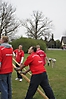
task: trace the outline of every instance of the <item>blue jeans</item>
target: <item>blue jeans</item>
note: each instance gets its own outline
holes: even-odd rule
[[[49,84],[48,79],[46,72],[43,73],[34,75],[31,76],[30,84],[26,95],[25,99],[32,99],[39,85],[40,85],[49,99],[55,99],[54,93],[53,92]]]
[[[1,95],[1,99],[12,99],[12,95],[11,84],[11,73],[7,73],[9,74],[0,74],[0,85]]]

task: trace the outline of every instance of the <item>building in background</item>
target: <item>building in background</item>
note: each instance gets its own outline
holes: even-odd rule
[[[62,49],[66,49],[66,36],[63,36],[61,39],[61,41]]]

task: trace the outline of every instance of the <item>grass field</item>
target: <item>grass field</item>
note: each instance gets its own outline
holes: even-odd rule
[[[66,51],[64,50],[51,50],[53,51],[49,50],[47,52],[47,56],[51,58],[55,58],[56,60],[56,65],[53,69],[51,66],[47,66],[47,63],[46,66],[45,65],[47,72],[47,75],[48,73],[49,82],[54,92],[56,99],[66,99]],[[15,82],[16,72],[15,70],[12,75],[12,89],[13,91],[12,96],[13,98],[11,99],[24,99],[27,91],[27,90],[29,84],[28,83],[24,78],[22,82],[16,81]],[[33,98],[34,99],[44,99],[37,91]],[[25,54],[25,59],[27,55],[28,54]],[[28,74],[26,76],[30,78]],[[42,88],[41,90],[43,91]]]

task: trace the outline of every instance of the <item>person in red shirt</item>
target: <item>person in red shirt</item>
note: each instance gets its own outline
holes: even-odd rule
[[[1,95],[1,99],[12,99],[12,95],[11,84],[11,75],[13,71],[12,59],[13,49],[11,45],[9,44],[8,43],[8,37],[7,36],[3,36],[1,39],[0,52],[0,87]]]
[[[18,49],[16,49],[13,51],[14,57],[15,55],[16,61],[20,64],[22,64],[24,57],[24,51],[22,49],[22,45],[19,45]],[[22,77],[17,71],[17,78],[14,80],[18,80],[19,78],[20,83],[22,81]],[[19,67],[18,63],[17,65],[16,63],[16,67]]]
[[[45,66],[47,59],[46,53],[42,50],[40,49],[40,45],[37,45],[36,47],[37,49],[36,54],[37,52],[37,56],[38,54],[41,58],[43,62],[44,66]]]
[[[36,49],[37,51],[36,47],[33,46],[29,48],[28,53],[31,55],[29,55],[24,63],[25,64],[21,64],[20,68],[16,68],[17,71],[20,70],[29,65],[29,69],[32,73],[32,76],[31,77],[29,86],[25,99],[32,99],[32,98],[36,91],[39,85],[42,87],[45,93],[49,99],[55,99],[53,92],[49,84],[47,75],[46,70],[43,64],[42,60],[39,55],[36,54]],[[27,70],[26,74],[28,72]]]

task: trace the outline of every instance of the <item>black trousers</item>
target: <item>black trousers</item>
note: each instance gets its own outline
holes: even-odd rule
[[[39,85],[40,85],[49,99],[55,99],[53,92],[49,84],[48,79],[46,72],[43,73],[34,75],[31,76],[30,84],[26,95],[25,99],[32,99],[32,98],[36,91]]]
[[[22,77],[17,71],[17,78],[22,79]],[[17,65],[16,63],[16,67],[19,67],[18,63]]]

